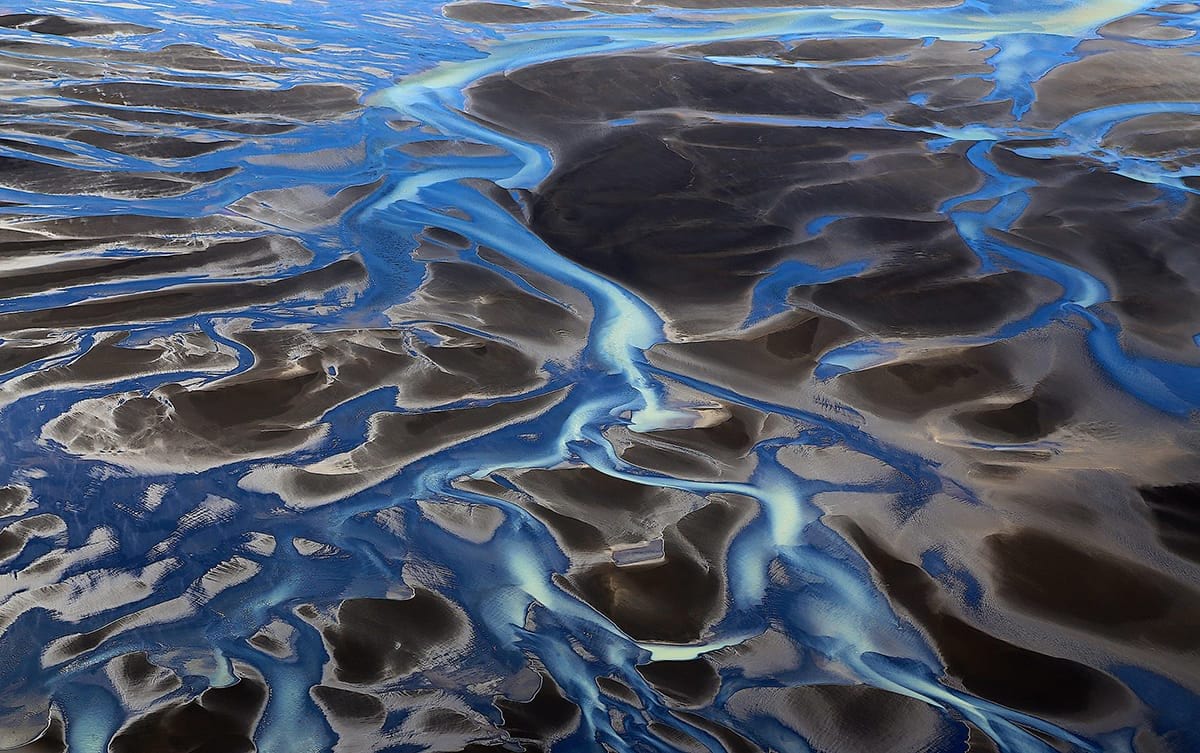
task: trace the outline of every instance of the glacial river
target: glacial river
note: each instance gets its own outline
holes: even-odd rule
[[[1193,753],[1200,749],[1200,73],[1200,5],[1110,0],[832,0],[588,0],[530,5],[365,0],[191,3],[139,0],[26,5],[0,17],[0,751],[51,753],[542,751],[633,753]]]

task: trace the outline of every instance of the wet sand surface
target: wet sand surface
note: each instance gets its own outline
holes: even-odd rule
[[[939,1],[608,0],[321,5],[297,0],[274,5],[87,4],[0,14],[0,747],[25,753],[604,751],[611,753],[1190,753],[1200,749],[1200,296],[1200,73],[1194,42],[1200,7],[1191,3]]]

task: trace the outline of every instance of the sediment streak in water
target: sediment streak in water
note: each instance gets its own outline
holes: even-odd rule
[[[211,33],[173,8],[109,9],[106,21],[7,15],[6,61],[20,73],[11,85],[0,360],[9,478],[0,497],[4,560],[5,748],[137,751],[159,744],[269,750],[474,750],[500,743],[527,749],[917,751],[1186,751],[1196,733],[1197,530],[1195,261],[1196,91],[1193,6],[1057,2],[1036,10],[1007,3],[755,8],[696,1],[702,8],[597,3],[529,8],[462,2],[445,10],[459,25],[414,13],[284,7]],[[412,74],[387,87],[388,64]]]

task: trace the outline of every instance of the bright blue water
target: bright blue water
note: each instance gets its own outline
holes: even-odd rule
[[[1052,739],[1074,751],[1132,751],[1127,730],[1088,738],[941,683],[942,662],[922,635],[899,617],[858,556],[824,525],[811,497],[830,490],[896,493],[914,510],[940,491],[971,497],[941,475],[937,464],[862,431],[852,416],[843,421],[765,402],[648,365],[645,352],[666,337],[660,315],[637,295],[561,256],[465,179],[483,179],[509,189],[535,189],[556,165],[546,149],[463,116],[464,89],[491,73],[574,56],[718,40],[859,36],[969,40],[994,46],[994,98],[1013,101],[1014,125],[980,124],[939,134],[944,146],[965,141],[984,185],[942,207],[986,269],[1017,269],[1058,283],[1062,296],[996,332],[942,340],[945,345],[998,341],[1068,319],[1087,329],[1091,358],[1119,388],[1168,416],[1186,416],[1200,405],[1198,369],[1129,352],[1116,322],[1095,310],[1113,294],[1090,273],[1006,244],[988,231],[1010,227],[1026,208],[1031,181],[1008,175],[993,163],[993,143],[1006,139],[1029,157],[1090,153],[1118,173],[1158,185],[1167,198],[1196,192],[1183,181],[1200,170],[1098,149],[1098,140],[1115,125],[1148,112],[1198,113],[1197,102],[1158,102],[1088,111],[1048,131],[1021,123],[1034,98],[1032,84],[1049,70],[1077,57],[1076,46],[1106,22],[1143,8],[1137,0],[965,3],[954,8],[913,10],[844,9],[670,11],[492,28],[445,20],[428,2],[226,3],[201,6],[148,1],[127,5],[82,2],[25,9],[162,27],[167,33],[102,42],[118,49],[152,51],[169,42],[195,43],[249,63],[280,64],[280,54],[245,44],[282,33],[255,23],[285,25],[305,53],[285,59],[275,84],[343,82],[365,93],[366,108],[352,117],[313,124],[179,162],[177,169],[195,172],[237,166],[238,174],[178,197],[123,199],[0,191],[0,200],[23,204],[0,212],[76,218],[128,212],[177,218],[217,213],[248,193],[303,184],[337,188],[381,182],[331,229],[283,230],[315,253],[303,269],[318,269],[353,251],[366,263],[370,283],[359,292],[148,323],[129,322],[70,334],[62,364],[87,351],[105,331],[133,331],[129,344],[196,329],[231,348],[238,365],[218,372],[172,372],[99,385],[37,392],[4,405],[0,467],[31,488],[40,512],[61,516],[66,531],[31,543],[3,569],[15,575],[56,550],[73,559],[52,577],[83,593],[130,574],[151,586],[144,598],[74,618],[17,601],[37,577],[12,575],[0,667],[0,705],[16,708],[50,698],[66,720],[71,751],[100,751],[128,717],[103,674],[109,659],[139,649],[183,676],[179,698],[232,682],[235,660],[259,669],[272,691],[255,743],[267,753],[331,751],[337,737],[309,695],[327,658],[318,633],[294,615],[294,606],[389,594],[405,561],[448,562],[455,574],[442,590],[471,617],[478,635],[460,663],[498,674],[513,673],[534,656],[582,711],[581,724],[559,749],[666,750],[635,714],[624,732],[614,730],[608,710],[625,704],[599,695],[593,678],[610,673],[625,680],[641,696],[649,719],[687,732],[715,751],[719,742],[670,711],[632,667],[645,660],[694,658],[758,635],[771,619],[818,661],[771,679],[780,684],[809,684],[838,676],[918,699],[978,726],[1006,753],[1048,753]],[[240,461],[197,473],[130,473],[38,440],[41,425],[81,400],[188,379],[210,380],[250,368],[254,354],[220,332],[231,315],[267,326],[387,326],[383,309],[407,300],[424,278],[424,264],[412,257],[415,236],[430,225],[452,230],[584,295],[595,311],[586,348],[577,361],[552,367],[538,393],[562,398],[540,416],[455,444],[338,503],[299,510],[243,481],[262,461]],[[597,611],[554,583],[568,561],[544,526],[515,504],[464,490],[454,481],[506,469],[551,467],[577,461],[616,478],[702,494],[737,493],[756,500],[762,511],[732,543],[728,564],[730,609],[706,642],[683,646],[635,642]],[[666,376],[720,399],[788,417],[812,428],[795,439],[766,441],[755,449],[758,466],[751,480],[702,482],[655,474],[620,460],[603,431],[624,422],[644,432],[686,421],[690,414],[666,396],[662,380]],[[778,459],[782,445],[847,446],[902,471],[886,480],[843,485],[800,478]],[[492,540],[467,543],[413,513],[412,501],[428,497],[501,506],[508,515]],[[323,446],[273,461],[299,464],[355,446],[367,435],[365,417],[395,405],[397,390],[387,387],[344,403],[322,418],[329,427]],[[868,260],[826,269],[788,261],[758,282],[747,326],[784,310],[789,288],[858,275]],[[1162,710],[1161,725],[1198,751],[1192,692],[1142,669],[1127,668],[1128,685],[1147,703]],[[75,660],[58,661],[36,649],[177,597],[182,609],[122,630]],[[175,277],[88,285],[0,301],[1,312],[34,311],[188,280]],[[391,127],[396,119],[416,120],[440,138],[492,144],[498,156],[408,156],[396,148],[430,135]],[[806,750],[798,735],[776,724],[749,725],[720,710],[720,700],[751,680],[730,675],[710,717],[776,750]],[[896,343],[866,339],[826,354],[816,374],[824,380],[888,359]],[[296,628],[296,656],[277,660],[247,646],[245,639],[274,618]],[[248,578],[208,599],[195,598],[197,579],[233,555],[253,564]],[[266,165],[254,158],[361,145],[363,157],[330,165]],[[187,529],[166,551],[154,548],[210,493],[235,501],[207,525]],[[933,576],[962,584],[968,603],[978,606],[982,587],[969,571],[930,551],[922,564]],[[83,145],[77,151],[112,171],[155,170],[156,163]],[[403,538],[384,533],[368,513],[396,506],[408,510]],[[794,125],[907,128],[871,114],[838,122],[796,117]],[[335,544],[337,557],[304,557],[286,543],[295,536]],[[280,543],[269,557],[243,548],[249,531],[269,531]],[[487,693],[462,694],[478,713],[497,718]],[[141,510],[138,502],[154,484],[165,489],[159,507]],[[55,364],[45,359],[3,376],[7,383]],[[772,561],[794,576],[790,587],[767,577]],[[715,58],[722,65],[763,65],[764,60]],[[839,218],[826,216],[809,224],[812,234]],[[28,39],[31,33],[12,29],[1,38]],[[526,290],[520,275],[492,268]],[[139,78],[114,66],[108,76]],[[537,628],[524,627],[533,604]],[[67,47],[101,43],[59,39]]]

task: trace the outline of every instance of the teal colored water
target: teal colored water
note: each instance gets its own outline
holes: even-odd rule
[[[176,3],[144,1],[12,7],[0,22],[0,588],[0,751],[686,751],[844,753],[1189,753],[1200,749],[1200,437],[1200,266],[1195,249],[1200,181],[1200,6],[1123,0],[795,2],[582,0],[549,4],[322,2]]]

